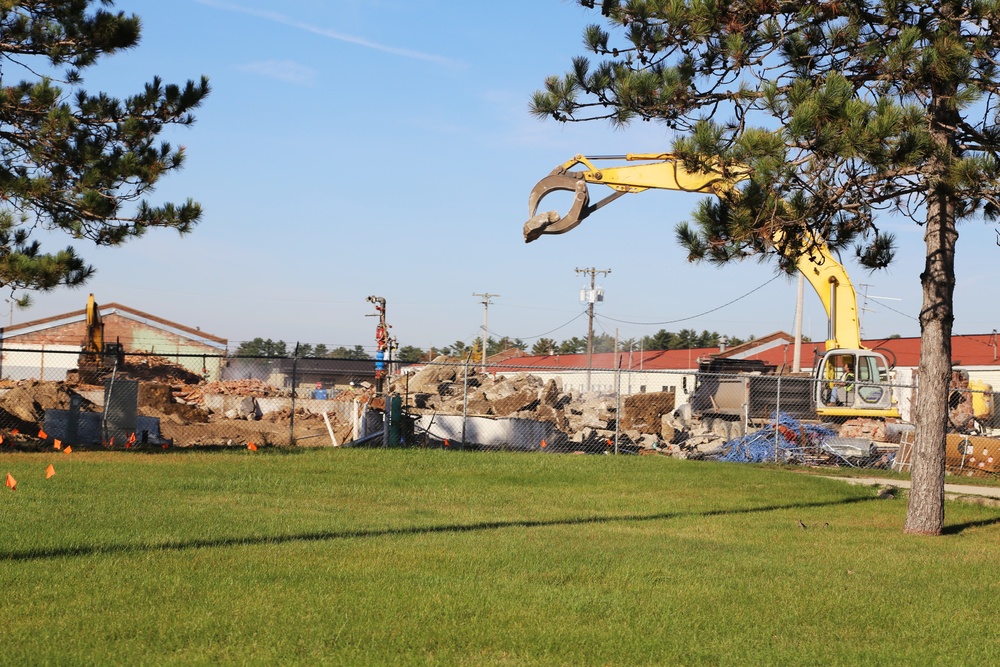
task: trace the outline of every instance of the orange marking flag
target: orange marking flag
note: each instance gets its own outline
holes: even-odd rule
[[[0,435],[0,445],[2,445],[3,441],[3,437],[1,433]]]
[[[57,450],[63,449],[62,448],[62,444],[61,440],[57,439],[55,439],[53,444],[53,448]]]
[[[46,479],[50,479],[52,477],[56,474],[54,467],[51,463],[50,463],[46,469]]]
[[[443,442],[444,447],[450,447],[450,443],[448,439],[446,437]]]
[[[39,429],[38,434],[38,438],[45,440],[48,436],[44,431],[45,430]]]
[[[547,447],[547,443],[545,439],[542,439],[540,445],[541,448],[543,449]]]
[[[69,454],[72,453],[72,447],[68,445],[67,445],[63,451],[65,454]]]
[[[6,478],[5,485],[11,489],[16,490],[17,481],[8,471]]]
[[[252,441],[250,442],[249,442],[247,446],[248,450],[253,451],[257,451],[257,447]]]

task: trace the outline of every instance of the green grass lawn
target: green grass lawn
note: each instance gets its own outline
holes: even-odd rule
[[[1000,508],[948,503],[948,535],[931,538],[902,535],[906,499],[877,500],[873,490],[781,469],[660,458],[385,450],[317,450],[292,452],[225,453],[0,455],[0,479],[9,470],[19,482],[16,492],[0,487],[0,657],[3,664],[286,664],[831,665],[997,664],[1000,659]],[[56,477],[44,479],[47,464],[55,463]]]

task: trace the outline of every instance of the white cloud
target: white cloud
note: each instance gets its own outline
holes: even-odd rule
[[[313,85],[316,80],[316,71],[311,68],[289,60],[270,60],[249,63],[239,66],[239,70],[296,85],[307,86]]]
[[[294,19],[278,12],[249,8],[222,0],[193,0],[200,4],[226,11],[242,13],[278,23],[320,36],[411,59],[421,60],[454,67],[464,67],[463,63],[452,59],[437,55],[378,43],[367,39],[339,32]]]

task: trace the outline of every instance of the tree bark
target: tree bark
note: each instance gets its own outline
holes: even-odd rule
[[[904,532],[914,534],[940,535],[944,526],[944,484],[948,394],[951,377],[951,339],[953,324],[953,297],[955,282],[954,255],[957,233],[954,203],[946,187],[940,184],[928,201],[925,236],[926,254],[925,269],[921,275],[922,291],[922,306],[920,314],[921,346],[916,407],[916,428],[909,502]]]

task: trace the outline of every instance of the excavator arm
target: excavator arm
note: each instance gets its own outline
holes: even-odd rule
[[[574,228],[595,211],[624,194],[641,192],[650,189],[673,190],[722,196],[733,191],[738,183],[749,178],[750,168],[741,166],[724,168],[720,165],[709,165],[705,171],[688,171],[676,156],[668,153],[632,153],[619,156],[576,156],[559,166],[535,185],[529,196],[529,219],[524,226],[524,241],[531,242],[543,235],[564,233]],[[810,250],[796,257],[796,267],[817,292],[828,317],[827,350],[840,348],[863,349],[861,345],[856,293],[844,267],[838,262],[824,242],[817,239],[810,245]],[[557,191],[569,191],[575,194],[568,214],[562,216],[556,211],[538,212],[539,205],[546,196]],[[605,185],[615,192],[594,204],[590,203],[589,185]],[[641,163],[631,165],[597,168],[594,163],[602,160],[614,160]],[[787,247],[780,231],[771,240],[779,251]]]
[[[712,168],[704,172],[689,172],[674,155],[666,153],[628,154],[620,156],[576,156],[556,168],[535,186],[529,196],[530,219],[524,226],[524,236],[527,243],[545,234],[561,234],[574,228],[595,211],[624,194],[641,192],[648,189],[663,189],[720,195],[733,189],[736,183],[748,177],[749,169],[725,170]],[[560,190],[574,192],[574,199],[570,211],[563,217],[554,210],[537,214],[538,204],[547,195]],[[590,204],[588,184],[605,185],[616,191],[595,204]],[[598,160],[610,160],[641,161],[641,164],[597,169],[592,162]],[[581,164],[585,169],[572,169]]]
[[[93,294],[89,294],[86,312],[86,335],[83,347],[85,353],[98,355],[104,353],[104,325],[100,313],[100,311]]]

